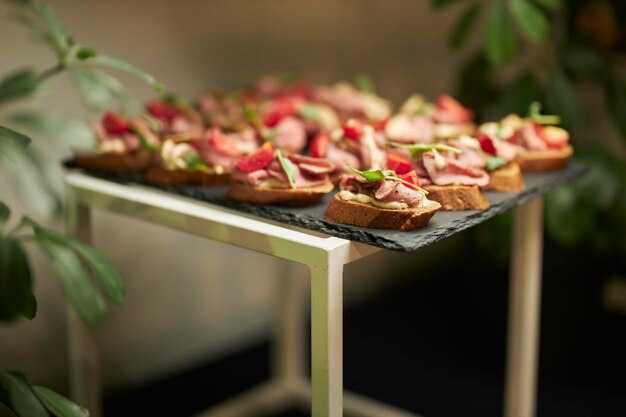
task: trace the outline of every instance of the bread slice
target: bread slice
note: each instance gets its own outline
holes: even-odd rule
[[[395,209],[381,208],[368,204],[361,203],[353,201],[348,201],[341,199],[337,193],[330,202],[324,214],[325,218],[334,222],[353,225],[370,228],[393,229],[404,231],[414,230],[426,226],[430,219],[440,207],[440,204],[433,201],[426,207]]]
[[[518,163],[513,161],[489,173],[490,180],[488,184],[484,189],[501,192],[515,192],[523,190],[525,186],[520,167]]]
[[[489,208],[489,203],[483,191],[476,185],[448,185],[444,186],[436,185],[427,185],[422,187],[429,193],[428,198],[441,204],[443,210],[453,211],[466,210],[483,210]]]
[[[172,170],[168,170],[158,164],[153,164],[145,174],[146,181],[154,184],[173,185],[191,185],[212,186],[228,184],[230,181],[230,173],[223,173],[219,174],[214,172],[205,172],[198,170],[188,170],[184,169]]]
[[[148,168],[152,160],[152,153],[142,150],[134,153],[112,153],[78,154],[74,156],[74,163],[79,167],[89,169],[95,169],[109,171],[142,172]]]
[[[522,172],[542,172],[559,170],[565,167],[568,161],[572,156],[574,151],[572,145],[568,145],[560,149],[550,149],[539,151],[526,151],[519,154],[516,160],[520,166]]]
[[[324,195],[333,190],[334,185],[329,181],[322,185],[312,187],[292,189],[290,188],[273,188],[253,186],[239,181],[233,181],[228,191],[227,196],[232,199],[241,202],[266,205],[291,206],[308,206],[318,204]]]

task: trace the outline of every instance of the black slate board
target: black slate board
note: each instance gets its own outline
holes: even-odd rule
[[[516,193],[506,193],[486,192],[491,205],[489,209],[482,211],[437,212],[426,227],[418,230],[406,232],[382,229],[370,229],[330,222],[323,217],[324,211],[333,193],[329,193],[319,205],[303,208],[291,208],[245,204],[232,201],[225,197],[227,186],[212,187],[190,186],[160,186],[147,183],[137,174],[113,173],[94,170],[82,170],[96,177],[120,183],[137,183],[195,199],[223,206],[262,217],[278,221],[334,236],[388,249],[407,252],[416,250],[436,242],[455,233],[480,223],[538,196],[544,195],[558,187],[583,175],[588,169],[585,164],[571,160],[566,168],[556,172],[531,174],[524,174],[526,190]],[[64,165],[68,168],[75,168],[70,161]]]

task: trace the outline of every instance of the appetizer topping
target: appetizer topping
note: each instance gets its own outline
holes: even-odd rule
[[[380,169],[361,171],[356,169],[352,167],[349,167],[350,170],[359,175],[369,182],[377,182],[383,180],[390,180],[399,182],[415,190],[423,193],[428,195],[428,192],[420,188],[418,184],[412,183],[405,180],[397,176],[395,172],[390,170],[384,170]]]
[[[483,187],[487,185],[489,181],[489,175],[483,170],[472,167],[455,159],[443,156],[435,151],[423,153],[423,164],[433,184],[440,185],[476,185]],[[437,157],[444,160],[443,166],[437,163]]]
[[[228,136],[223,133],[219,127],[212,127],[209,132],[209,145],[219,152],[225,155],[236,157],[240,156],[240,151],[236,143]]]
[[[330,106],[319,104],[307,103],[309,104],[302,104],[297,107],[297,112],[299,116],[305,120],[317,123],[322,130],[329,131],[339,127],[341,123],[337,114]]]
[[[394,175],[392,171],[362,171],[354,170],[357,174],[341,176],[340,189],[339,197],[348,201],[357,201],[363,203],[385,208],[398,208],[419,207],[430,203],[425,194],[418,186],[408,181],[400,179]],[[412,176],[407,178],[413,181]]]
[[[292,189],[296,189],[295,178],[295,173],[296,169],[293,163],[288,159],[284,158],[280,149],[276,149],[274,155],[278,160],[288,180],[289,184]]]
[[[389,145],[398,148],[405,149],[411,152],[413,156],[418,155],[422,153],[435,150],[440,151],[445,151],[454,153],[459,154],[463,152],[456,147],[437,143],[429,144],[406,144],[394,142],[389,142]]]
[[[331,140],[328,134],[323,132],[320,132],[313,138],[310,144],[310,152],[311,156],[318,158],[323,158],[327,157],[329,145]]]
[[[386,168],[394,171],[398,174],[405,174],[412,170],[412,161],[409,155],[406,155],[399,152],[388,151],[387,153]]]
[[[253,152],[237,160],[236,165],[237,169],[245,173],[249,173],[267,167],[271,161],[274,155],[274,146],[269,142],[266,143]]]
[[[546,143],[549,148],[561,148],[567,145],[569,141],[569,133],[565,129],[555,126],[544,126],[541,131],[540,135]]]
[[[473,118],[473,112],[462,105],[456,100],[448,95],[441,95],[437,101],[437,108],[433,119],[438,123],[461,124],[470,123]]]
[[[363,135],[364,129],[364,124],[362,121],[355,119],[350,119],[342,125],[343,135],[347,138],[354,140],[360,140]]]
[[[306,130],[302,122],[298,119],[292,116],[289,116],[284,118],[276,125],[271,133],[273,143],[274,143],[277,148],[292,152],[300,152],[306,145],[307,136],[306,134]]]
[[[201,162],[198,152],[194,147],[187,143],[178,143],[168,139],[163,144],[161,150],[161,157],[165,168],[169,170],[184,169],[192,169],[195,164],[196,168]]]
[[[492,139],[486,134],[480,134],[476,137],[479,143],[482,150],[486,153],[492,155],[496,155],[496,150]]]
[[[165,123],[170,123],[178,116],[182,114],[181,110],[177,107],[173,105],[160,100],[155,100],[146,104],[146,110],[153,116],[161,121]]]
[[[432,153],[434,157],[434,164],[437,170],[441,170],[445,168],[447,166],[447,162],[445,158],[435,149],[434,150],[433,148]]]
[[[120,114],[109,111],[104,114],[102,119],[102,123],[106,132],[113,135],[117,135],[129,132],[130,130],[130,125],[128,121],[122,116]]]
[[[358,90],[348,83],[341,82],[331,86],[325,86],[317,88],[314,93],[314,97],[315,101],[331,106],[344,117],[365,117],[370,120],[379,120],[387,118],[391,115],[391,106],[388,101],[376,95]]]
[[[435,111],[433,104],[428,102],[424,96],[418,95],[411,95],[402,105],[399,112],[410,116],[417,115],[430,115]]]
[[[399,142],[406,143],[429,143],[434,141],[434,126],[430,118],[423,116],[410,116],[406,114],[398,114],[390,119],[385,127],[385,133],[388,139]]]

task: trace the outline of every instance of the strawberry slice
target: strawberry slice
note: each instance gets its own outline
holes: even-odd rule
[[[312,140],[310,146],[310,155],[317,158],[325,158],[328,152],[328,148],[331,140],[328,134],[323,132],[319,132]]]
[[[274,154],[274,146],[269,142],[267,142],[253,152],[237,160],[236,165],[239,170],[245,173],[253,172],[254,171],[265,168],[270,164]]]
[[[484,134],[480,134],[476,137],[479,143],[481,148],[484,152],[495,156],[497,152],[493,143],[493,141],[488,135]]]
[[[373,128],[374,126],[375,131],[380,132],[384,131],[387,124],[390,119],[390,117],[388,118],[381,119],[373,123]]]
[[[412,162],[410,157],[396,153],[392,152],[388,152],[387,157],[386,168],[393,170],[398,174],[405,174],[411,170],[412,166]]]
[[[364,124],[362,121],[355,119],[349,119],[344,123],[342,127],[344,134],[344,136],[350,139],[355,140],[359,140],[363,134],[364,128]]]
[[[271,110],[263,114],[262,118],[265,125],[270,128],[274,127],[283,119],[288,116],[294,116],[297,112],[297,107],[300,102],[299,99],[292,97],[282,97],[275,99],[272,103]]]
[[[398,175],[398,178],[410,183],[419,187],[421,183],[419,178],[416,173],[415,170],[412,170],[402,175]]]
[[[155,100],[146,104],[146,110],[156,118],[162,121],[167,123],[171,123],[174,118],[182,113],[180,109],[173,105],[164,102],[159,100]]]
[[[455,99],[448,95],[442,95],[438,98],[437,105],[437,109],[438,111],[435,117],[439,122],[446,123],[468,123],[472,121],[473,117],[473,112],[465,107]]]
[[[535,127],[538,134],[541,138],[545,141],[549,148],[558,149],[562,148],[568,144],[569,140],[569,133],[565,129],[555,126],[541,126],[538,130],[536,125]]]
[[[233,156],[235,157],[240,155],[241,153],[238,148],[236,143],[229,137],[223,133],[219,127],[212,127],[209,132],[209,145],[211,146],[224,155]]]
[[[130,130],[130,125],[124,117],[119,114],[114,112],[108,111],[103,116],[102,120],[102,124],[107,133],[114,135],[117,135],[129,132]]]

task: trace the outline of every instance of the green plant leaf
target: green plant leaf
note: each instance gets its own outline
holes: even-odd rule
[[[579,94],[575,86],[560,70],[556,69],[551,72],[548,78],[545,91],[546,99],[546,104],[551,113],[560,116],[564,127],[571,130],[577,125],[581,111],[581,106]]]
[[[32,94],[36,91],[40,84],[40,80],[36,72],[31,69],[23,69],[9,75],[0,81],[0,103],[2,103],[12,99],[22,98]]]
[[[0,382],[8,392],[12,408],[19,417],[48,417],[48,414],[43,405],[42,405],[33,391],[30,384],[24,375],[15,371],[0,370]]]
[[[66,398],[45,387],[39,386],[33,386],[33,389],[41,401],[51,413],[58,417],[89,417],[89,411]]]
[[[0,139],[9,141],[16,146],[22,148],[26,148],[30,144],[31,140],[29,137],[23,134],[16,131],[0,125]]]
[[[140,112],[142,108],[142,104],[129,95],[121,82],[114,77],[96,69],[87,68],[79,66],[71,66],[70,72],[71,77],[80,91],[83,100],[88,108],[98,113],[116,106],[112,103],[117,99],[125,111],[131,114]]]
[[[49,238],[41,231],[39,227],[34,227],[35,233],[37,238],[37,242],[42,249],[52,261],[56,268],[64,287],[65,292],[69,300],[77,312],[84,321],[91,325],[95,325],[100,322],[106,310],[106,306],[103,298],[98,292],[89,279],[88,275],[77,255],[68,247],[63,245],[56,241]]]
[[[0,231],[3,231],[2,230],[8,221],[8,220],[10,216],[10,208],[2,201],[0,201]]]
[[[535,3],[541,6],[551,9],[556,9],[560,8],[564,5],[563,4],[562,0],[533,0]]]
[[[459,154],[462,153],[462,150],[451,146],[437,143],[438,144],[406,144],[394,142],[389,142],[389,145],[397,148],[401,148],[409,150],[412,154],[416,154],[435,150],[440,151],[448,151]]]
[[[283,157],[282,153],[279,148],[275,150],[275,155],[278,159],[283,169],[287,176],[289,184],[292,189],[296,189],[295,180],[295,173],[296,169],[293,163],[288,159]]]
[[[608,82],[605,88],[605,102],[608,108],[610,114],[616,126],[619,130],[623,139],[626,140],[626,85],[619,82]]]
[[[35,317],[37,309],[37,302],[32,292],[32,275],[27,257],[20,243],[16,239],[0,237],[0,320],[5,321],[9,321],[14,319],[21,315],[30,320]]]
[[[460,48],[465,42],[469,33],[472,28],[481,9],[481,3],[476,3],[469,6],[457,21],[451,34],[448,40],[450,45],[454,48]]]
[[[518,48],[517,40],[513,26],[506,9],[503,3],[498,2],[493,5],[487,20],[487,26],[484,35],[484,44],[486,56],[491,64],[497,66],[505,64],[516,56]]]
[[[527,37],[532,41],[541,43],[548,38],[550,30],[549,22],[543,12],[532,4],[529,0],[511,0],[510,6],[513,16]]]
[[[42,23],[46,31],[46,36],[44,37],[56,51],[59,58],[64,58],[70,46],[68,40],[69,38],[64,29],[53,13],[50,7],[46,3],[32,1],[34,2],[28,2],[30,7],[38,17]]]
[[[76,52],[76,57],[80,60],[86,60],[94,57],[98,54],[97,53],[93,48],[83,47]]]
[[[371,94],[375,94],[375,88],[374,83],[372,79],[368,74],[363,73],[359,73],[354,75],[354,84],[357,89],[363,92]]]
[[[52,110],[25,110],[17,113],[10,114],[8,120],[12,123],[39,135],[52,139],[57,142],[75,149],[82,149],[86,150],[95,148],[96,142],[95,134],[88,124],[82,120],[69,117],[61,113],[56,112]]]
[[[89,60],[99,65],[108,67],[130,73],[143,81],[150,86],[157,92],[163,92],[164,89],[163,85],[159,84],[153,76],[140,70],[131,64],[117,58],[104,55],[98,55]]]
[[[38,226],[36,226],[36,231],[37,235],[72,249],[82,258],[94,273],[98,279],[106,295],[115,303],[119,305],[124,302],[124,291],[125,293],[124,283],[119,272],[111,262],[102,254],[92,247],[78,240],[70,238],[52,230]]]
[[[433,0],[432,2],[434,7],[437,8],[442,9],[447,7],[455,3],[458,3],[462,1],[468,1],[466,0]]]

